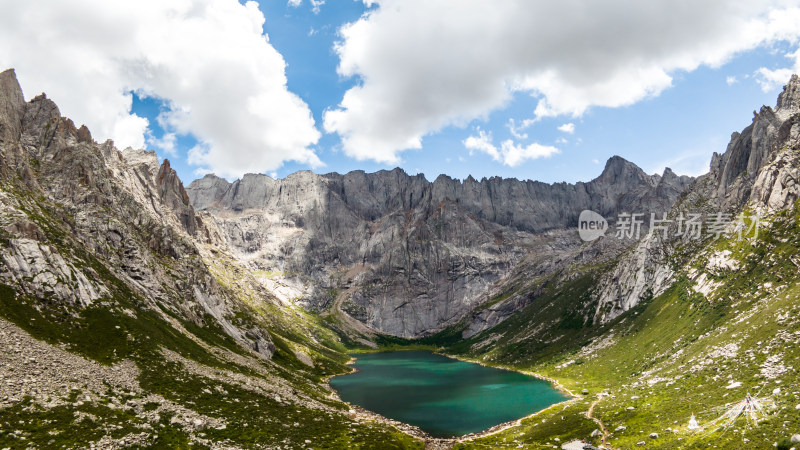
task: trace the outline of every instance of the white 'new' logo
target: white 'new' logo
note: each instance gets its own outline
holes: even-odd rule
[[[590,210],[583,210],[579,217],[578,230],[581,240],[588,242],[593,241],[604,235],[608,228],[608,222],[599,214]]]

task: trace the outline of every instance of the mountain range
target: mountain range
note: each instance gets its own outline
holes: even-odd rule
[[[497,178],[456,180],[442,174],[433,181],[401,170],[320,174],[300,171],[281,180],[254,173],[232,182],[210,174],[185,186],[166,160],[160,162],[155,153],[96,142],[85,126],[77,127],[43,94],[26,101],[12,69],[0,73],[0,338],[0,448],[59,447],[195,446],[229,448],[470,448],[526,445],[536,449],[579,438],[616,448],[755,447],[781,446],[800,430],[798,364],[800,269],[800,77],[792,76],[774,107],[762,107],[721,153],[713,155],[708,173],[698,177],[679,176],[669,169],[651,176],[624,158],[612,157],[595,180],[573,184]],[[419,430],[346,405],[325,386],[328,377],[349,371],[350,352],[424,347],[464,359],[545,376],[576,396],[495,434],[453,440],[434,440]],[[748,389],[769,397],[774,405],[758,428],[735,424],[725,433],[690,433],[685,425],[693,411],[706,421]],[[577,233],[581,213],[588,209],[609,220],[609,230],[598,240],[584,242]],[[619,239],[627,214],[641,214],[643,231],[635,238]],[[683,231],[684,218],[700,213],[705,227],[697,236]],[[715,217],[727,221],[713,234],[708,227]],[[665,220],[663,231],[651,224],[651,214]]]

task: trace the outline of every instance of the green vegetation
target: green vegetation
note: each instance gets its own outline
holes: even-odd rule
[[[590,300],[596,277],[604,268],[590,268],[581,276],[563,284],[551,284],[525,308],[495,327],[462,340],[463,323],[426,338],[411,340],[382,336],[377,339],[379,352],[403,349],[431,349],[486,364],[540,374],[557,381],[580,398],[550,408],[501,432],[459,444],[454,448],[551,448],[573,439],[587,439],[599,426],[585,415],[594,402],[593,415],[611,432],[610,443],[615,448],[636,448],[643,441],[647,448],[671,449],[704,448],[790,448],[788,436],[800,432],[800,418],[795,412],[800,402],[800,385],[794,367],[800,367],[800,285],[797,272],[800,262],[800,205],[771,217],[769,225],[761,228],[758,238],[739,239],[736,235],[704,242],[705,250],[689,264],[717,285],[707,297],[695,291],[695,281],[680,270],[675,283],[663,294],[646,300],[605,325],[592,325],[595,305]],[[725,430],[711,424],[748,393],[767,399],[768,413],[757,426],[740,417]],[[739,264],[735,269],[709,267],[709,258],[718,253]],[[688,419],[694,413],[702,426],[709,427],[701,432],[687,430]],[[599,446],[601,437],[588,439]],[[585,389],[589,395],[578,394]]]
[[[96,402],[80,402],[74,390],[57,407],[45,408],[30,397],[0,410],[0,448],[51,447],[83,448],[105,437],[117,439],[142,434],[143,446],[167,448],[203,447],[205,441],[243,447],[380,448],[423,448],[423,442],[384,424],[358,422],[321,384],[330,376],[348,372],[349,353],[371,351],[432,350],[485,364],[544,375],[579,396],[572,401],[552,407],[498,433],[460,443],[455,448],[551,448],[571,439],[586,439],[600,426],[586,415],[589,408],[610,433],[613,448],[636,448],[644,441],[647,448],[792,448],[788,436],[800,432],[800,378],[796,375],[800,364],[800,205],[772,216],[756,237],[741,240],[731,236],[675,248],[670,258],[676,272],[674,285],[661,294],[643,299],[638,305],[608,323],[595,324],[593,290],[610,265],[571,268],[572,274],[558,273],[545,280],[525,280],[521,271],[498,296],[488,299],[481,307],[495,306],[515,296],[525,296],[529,304],[494,327],[464,339],[466,320],[431,336],[413,340],[387,336],[368,337],[378,345],[373,350],[333,314],[318,315],[268,302],[243,279],[254,276],[276,278],[280,273],[249,273],[224,260],[207,263],[221,288],[239,302],[228,320],[245,330],[257,328],[267,331],[276,351],[270,360],[260,359],[225,332],[216,318],[204,312],[185,313],[178,294],[168,291],[169,300],[144,299],[109,269],[101,254],[78,244],[73,236],[75,214],[38,195],[17,188],[20,210],[44,232],[46,242],[77,267],[85,268],[110,289],[108,296],[85,308],[20,293],[0,283],[0,316],[41,340],[110,367],[126,359],[135,363],[142,394],[114,392]],[[706,427],[749,392],[774,403],[758,427],[741,419],[725,430],[689,431],[686,426],[692,413]],[[192,430],[146,395],[161,396],[176,409],[183,408],[226,425]],[[179,260],[156,254],[153,265],[181,280]],[[145,420],[137,411],[108,402],[111,396],[140,404],[143,412],[159,414],[156,421]],[[247,384],[273,385],[280,380],[284,400]],[[697,208],[706,207],[706,199],[694,196],[686,202]],[[343,303],[355,316],[364,312],[357,304]],[[7,247],[9,234],[0,227],[0,244]],[[332,288],[325,293],[333,302],[340,294]],[[601,436],[589,439],[600,445]]]
[[[197,438],[241,447],[268,446],[331,448],[423,448],[420,441],[383,424],[358,422],[349,417],[345,405],[333,399],[319,383],[327,376],[348,372],[346,349],[317,317],[297,310],[294,317],[265,302],[248,301],[233,319],[246,328],[257,326],[268,329],[276,350],[271,360],[248,366],[233,362],[225,353],[255,360],[252,354],[222,330],[216,319],[207,314],[196,321],[188,320],[168,304],[152,304],[141,298],[111,272],[101,260],[78,245],[59,224],[68,223],[58,208],[50,209],[34,202],[25,211],[44,231],[52,245],[63,255],[71,255],[77,266],[90,268],[111,291],[109,297],[84,308],[62,303],[54,299],[18,295],[13,288],[0,284],[0,316],[14,323],[34,337],[106,365],[130,359],[139,369],[139,383],[145,396],[154,394],[203,416],[224,421],[225,427],[194,431],[173,421],[169,412],[160,411],[157,423],[140,418],[135,412],[100,403],[79,403],[70,398],[66,405],[46,409],[27,398],[11,407],[0,409],[0,448],[22,446],[84,448],[104,437],[116,439],[144,434],[143,446],[165,448],[203,448]],[[269,384],[276,378],[285,380],[288,392],[306,401],[296,403],[276,400],[272,394],[245,389],[228,377],[229,373]],[[164,350],[173,352],[221,376],[212,378],[194,372],[167,357]],[[312,368],[298,359],[296,351],[306,353],[314,362]],[[173,271],[173,261],[163,258],[164,270]],[[159,405],[150,401],[142,411],[154,411]],[[131,394],[130,400],[144,402],[144,397]]]
[[[76,315],[57,305],[17,296],[11,288],[0,284],[0,316],[12,321],[35,337],[51,343],[65,343],[68,349],[104,364],[111,364],[127,358],[135,361],[140,371],[139,383],[146,393],[156,394],[205,416],[222,419],[228,424],[224,430],[210,429],[204,431],[205,438],[246,447],[261,445],[272,446],[312,441],[315,448],[422,448],[415,439],[383,425],[356,423],[344,414],[344,405],[330,400],[317,384],[323,375],[297,361],[284,337],[273,335],[277,349],[273,362],[276,366],[270,369],[291,382],[295,390],[316,399],[329,407],[329,411],[277,402],[272,397],[246,390],[238,385],[208,378],[191,373],[180,364],[166,360],[159,349],[168,349],[208,367],[267,380],[266,374],[222,360],[150,312],[139,310],[135,319],[121,312],[119,306],[105,305],[83,309]],[[9,430],[19,431],[31,445],[48,446],[54,442],[71,447],[84,447],[103,436],[117,438],[149,430],[148,425],[131,413],[98,405],[64,406],[44,410],[27,399],[13,407],[0,410],[0,430],[0,447],[13,446],[18,440]],[[190,442],[187,433],[181,426],[170,425],[169,417],[163,417],[155,438],[147,444],[184,447]],[[219,343],[223,349],[230,345],[216,327],[191,327],[207,342]],[[97,419],[74,422],[79,412],[93,415]]]
[[[599,400],[593,414],[612,432],[610,443],[616,448],[635,448],[643,440],[649,448],[772,448],[774,444],[785,446],[787,437],[800,431],[800,419],[794,409],[800,402],[800,388],[795,370],[800,359],[796,336],[800,335],[800,292],[796,265],[792,261],[800,251],[797,207],[774,218],[772,227],[760,233],[758,241],[741,241],[734,237],[708,243],[709,252],[728,250],[741,265],[737,270],[715,271],[713,278],[720,286],[707,298],[694,291],[694,282],[682,276],[666,293],[644,302],[603,327],[585,328],[577,332],[565,327],[551,327],[557,331],[531,334],[525,324],[540,321],[542,308],[529,308],[497,327],[450,349],[465,357],[542,374],[555,379],[574,393],[586,389],[590,392],[565,408],[553,408],[501,433],[463,444],[458,448],[492,448],[515,447],[520,443],[537,449],[556,444],[553,438],[567,439],[586,438],[598,426],[585,417],[590,404],[603,391],[611,394]],[[749,392],[774,402],[764,421],[755,426],[742,417],[726,430],[709,429],[698,433],[687,431],[688,418],[695,413],[701,426],[708,425]],[[572,296],[556,296],[559,302],[575,302],[586,287],[579,279],[561,292],[572,291]],[[503,336],[482,348],[481,344],[487,337],[499,333]],[[649,439],[650,433],[658,433],[658,439]],[[695,267],[706,269],[704,260]],[[556,324],[556,314],[548,316]],[[601,438],[593,438],[595,446]]]
[[[36,404],[29,397],[5,410],[0,410],[0,444],[12,448],[22,448],[33,446],[40,448],[84,448],[88,442],[95,442],[106,436],[118,439],[134,434],[152,432],[152,427],[133,413],[101,403],[97,404],[86,403],[76,407],[74,392],[71,400],[73,405],[64,405],[46,409]],[[170,416],[165,416],[158,422],[158,437],[152,440],[153,447],[172,448],[187,448],[190,442],[180,428],[170,423]]]

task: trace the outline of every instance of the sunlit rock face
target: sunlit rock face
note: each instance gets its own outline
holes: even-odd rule
[[[215,241],[213,221],[207,226],[195,211],[181,181],[166,159],[160,164],[155,152],[131,149],[117,150],[111,141],[96,143],[85,126],[76,127],[70,119],[62,117],[55,103],[42,94],[26,102],[14,71],[0,72],[0,248],[0,283],[11,286],[16,293],[78,309],[103,303],[112,306],[123,288],[145,309],[171,312],[163,317],[172,322],[176,317],[185,322],[204,323],[211,317],[223,331],[264,358],[270,358],[275,350],[268,332],[258,327],[237,325],[233,319],[243,307],[231,292],[220,286],[201,255],[201,243]]]
[[[766,215],[791,207],[800,196],[800,153],[800,78],[794,74],[779,96],[775,108],[764,106],[754,114],[752,123],[741,131],[733,134],[725,152],[721,154],[714,153],[708,173],[695,179],[683,193],[680,200],[674,207],[674,215],[681,211],[688,212],[723,213],[735,215],[746,209],[755,214]],[[673,267],[665,260],[665,243],[649,238],[643,238],[632,251],[601,279],[596,292],[596,320],[607,321],[623,313],[647,298],[664,292],[673,282]],[[710,286],[698,277],[697,284],[699,290],[705,292]],[[666,251],[673,254],[678,246],[674,243]]]

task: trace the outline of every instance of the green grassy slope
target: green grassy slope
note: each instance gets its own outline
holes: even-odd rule
[[[518,316],[472,340],[450,346],[445,351],[493,364],[539,373],[552,378],[582,397],[568,406],[555,406],[518,426],[498,434],[462,444],[460,448],[500,448],[505,447],[546,448],[566,439],[585,439],[599,426],[585,417],[590,405],[604,391],[593,411],[611,433],[609,444],[615,448],[638,448],[641,441],[648,448],[772,448],[800,430],[800,379],[796,370],[800,365],[800,286],[796,259],[800,252],[800,205],[773,217],[756,242],[730,238],[707,243],[706,250],[689,264],[691,269],[708,272],[719,287],[706,297],[694,290],[695,283],[682,274],[667,292],[642,304],[603,327],[561,333],[561,337],[543,345],[559,326],[545,332],[529,335],[532,325],[539,321],[543,311],[560,303],[578,302],[587,285],[580,279],[553,296],[551,306],[529,307]],[[736,402],[743,400],[748,392],[763,398],[771,406],[758,425],[741,418],[721,429],[711,424]],[[734,270],[705,270],[709,255],[727,252],[740,266]],[[686,428],[693,412],[704,430],[697,433]],[[601,438],[590,439],[597,445]],[[585,388],[589,395],[579,394]]]

